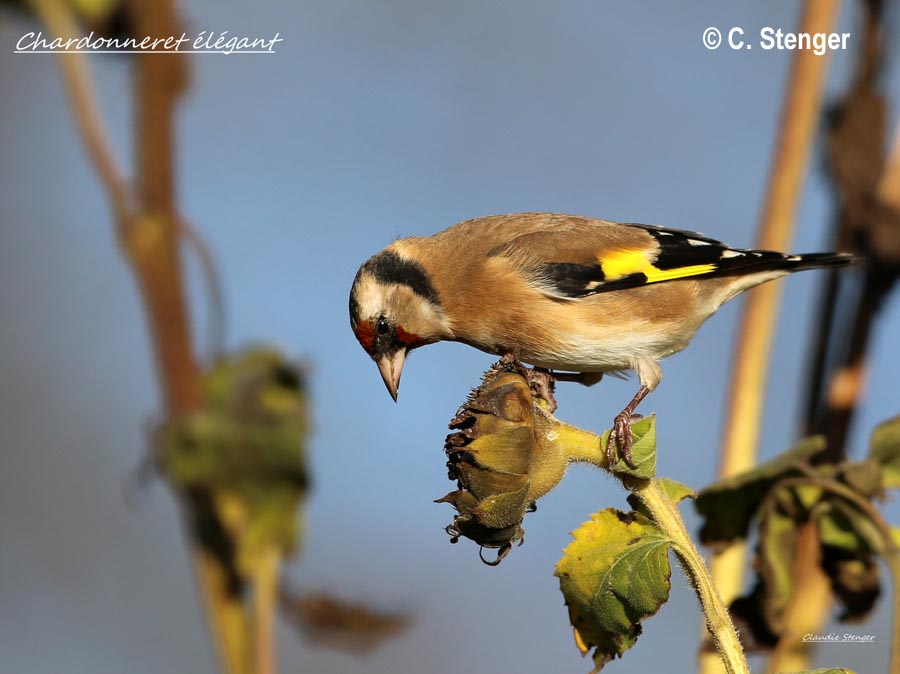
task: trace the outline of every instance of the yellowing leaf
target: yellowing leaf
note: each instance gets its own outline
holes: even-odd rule
[[[576,642],[583,653],[594,648],[593,659],[597,670],[632,646],[641,632],[641,621],[655,614],[668,598],[671,572],[668,557],[670,539],[644,516],[638,513],[627,513],[611,508],[593,514],[590,520],[573,533],[574,540],[565,550],[556,570],[572,623],[576,630]]]

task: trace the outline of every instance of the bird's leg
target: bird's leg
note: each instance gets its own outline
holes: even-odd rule
[[[529,368],[524,366],[513,353],[507,353],[501,356],[500,365],[512,366],[522,374],[528,382],[533,394],[538,396],[547,402],[549,412],[552,413],[558,408],[554,395],[555,383],[554,376],[549,370],[542,368]]]
[[[610,469],[616,464],[616,448],[620,449],[622,456],[629,467],[636,468],[631,452],[632,442],[632,433],[630,424],[641,419],[641,415],[633,414],[638,404],[650,393],[650,388],[642,384],[637,393],[620,414],[615,417],[614,424],[609,436],[606,449],[608,464]]]

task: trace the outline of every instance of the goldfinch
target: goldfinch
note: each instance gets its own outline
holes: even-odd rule
[[[396,402],[401,375],[409,351],[438,341],[456,341],[553,372],[554,378],[594,383],[605,373],[636,372],[640,385],[637,394],[615,418],[607,450],[613,466],[616,446],[631,465],[631,425],[637,405],[661,382],[660,360],[685,348],[701,325],[726,302],[749,288],[798,270],[847,265],[855,258],[841,253],[790,255],[769,251],[735,249],[713,239],[687,231],[550,213],[519,213],[466,220],[432,236],[400,238],[362,265],[353,281],[349,304],[351,328],[362,347],[375,361],[390,395]]]

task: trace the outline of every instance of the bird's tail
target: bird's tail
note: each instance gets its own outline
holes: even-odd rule
[[[809,269],[822,268],[835,268],[861,263],[863,258],[845,253],[816,253],[791,255],[773,251],[757,250],[735,250],[724,251],[711,276],[750,276],[758,274],[774,273],[778,275]]]
[[[725,252],[714,272],[709,275],[734,279],[731,283],[726,285],[726,290],[722,300],[724,302],[757,285],[797,271],[819,268],[837,268],[861,263],[863,259],[850,254],[840,253],[818,253],[791,255],[772,251],[750,250],[730,250]]]
[[[809,253],[811,254],[791,255],[787,255],[783,256],[784,269],[788,271],[798,271],[808,269],[840,267],[857,264],[861,264],[863,260],[861,257],[846,253]]]

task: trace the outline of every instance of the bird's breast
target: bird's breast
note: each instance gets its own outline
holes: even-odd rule
[[[610,372],[632,369],[638,360],[648,357],[658,360],[681,350],[687,346],[699,326],[678,321],[651,321],[631,315],[616,316],[595,312],[571,312],[571,305],[562,305],[568,310],[558,311],[545,307],[542,311],[524,312],[512,311],[478,325],[476,330],[457,330],[457,339],[489,353],[500,355],[512,353],[525,363],[544,368],[574,372]]]

